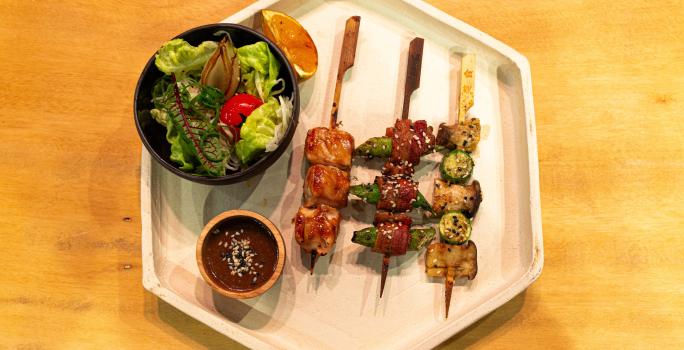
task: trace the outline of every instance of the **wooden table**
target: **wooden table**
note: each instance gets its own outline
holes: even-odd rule
[[[473,348],[674,348],[684,346],[684,101],[684,4],[679,1],[638,2],[566,1],[485,1],[431,1],[434,5],[509,44],[528,57],[532,67],[537,120],[546,262],[542,276],[531,288],[444,344],[443,349]],[[3,151],[0,160],[0,225],[3,253],[0,257],[0,349],[95,348],[236,348],[237,344],[144,291],[141,284],[139,193],[140,143],[133,124],[132,105],[134,87],[143,64],[165,39],[190,27],[223,19],[251,1],[152,2],[78,1],[56,3],[7,0],[0,3],[0,60],[4,68],[0,76],[0,137]]]

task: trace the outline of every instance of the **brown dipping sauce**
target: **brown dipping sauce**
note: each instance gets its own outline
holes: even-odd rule
[[[202,249],[202,255],[209,277],[218,284],[230,290],[242,292],[255,289],[264,284],[273,275],[278,257],[278,251],[277,244],[270,230],[260,222],[250,217],[244,216],[237,216],[220,221],[206,236]]]

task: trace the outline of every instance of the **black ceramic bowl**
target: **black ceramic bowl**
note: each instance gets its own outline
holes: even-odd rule
[[[175,37],[183,39],[195,46],[204,41],[217,39],[214,33],[220,30],[228,31],[236,47],[247,45],[260,41],[267,42],[271,51],[279,62],[281,67],[279,75],[285,82],[285,89],[282,94],[292,97],[293,109],[292,118],[282,141],[275,151],[267,153],[247,168],[227,175],[216,177],[194,175],[180,170],[170,159],[170,146],[165,137],[166,133],[166,128],[155,121],[149,111],[154,108],[151,99],[151,90],[156,80],[163,75],[154,64],[154,55],[150,58],[141,74],[136,87],[134,98],[134,112],[136,126],[142,142],[155,159],[164,167],[173,173],[185,179],[204,184],[221,185],[243,181],[266,170],[270,166],[281,156],[291,141],[298,123],[299,111],[299,92],[294,72],[282,51],[272,42],[261,34],[248,27],[227,23],[219,23],[201,26],[189,30]]]

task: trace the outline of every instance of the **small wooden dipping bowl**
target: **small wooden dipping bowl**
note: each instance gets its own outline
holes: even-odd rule
[[[240,299],[251,298],[261,295],[273,286],[281,275],[284,264],[286,252],[282,236],[273,223],[266,218],[256,213],[245,210],[229,210],[218,215],[207,223],[199,236],[196,248],[196,258],[201,275],[213,290],[226,297]]]

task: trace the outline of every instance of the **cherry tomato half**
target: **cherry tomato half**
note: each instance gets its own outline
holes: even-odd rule
[[[245,120],[252,112],[254,110],[264,103],[257,97],[249,94],[244,93],[235,95],[226,101],[221,110],[220,115],[220,120],[227,125],[239,128],[243,124]]]

